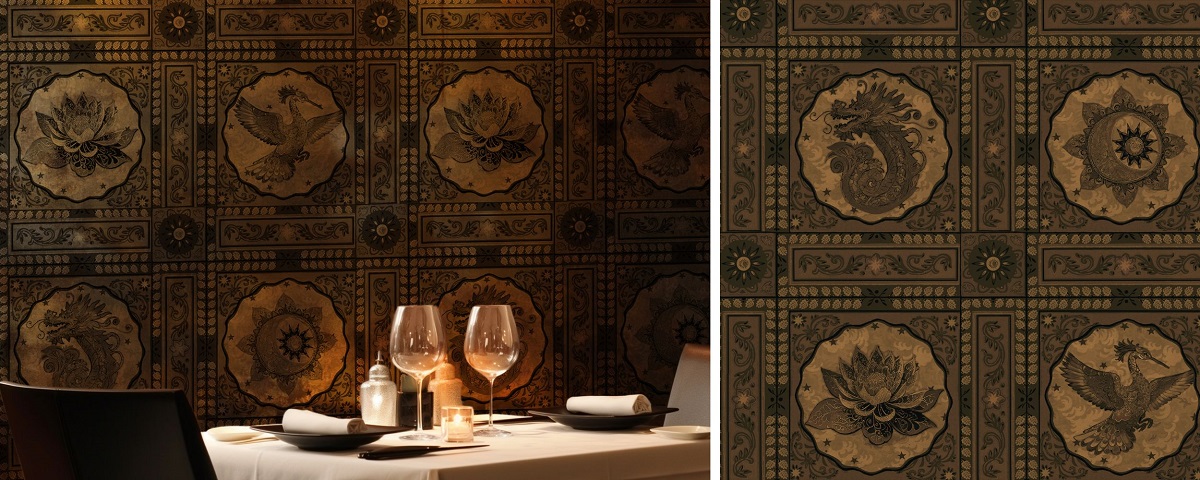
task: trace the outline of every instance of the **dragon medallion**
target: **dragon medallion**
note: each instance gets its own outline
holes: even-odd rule
[[[344,160],[348,134],[345,125],[345,114],[329,88],[310,75],[289,68],[277,73],[263,75],[243,88],[229,107],[222,132],[229,162],[234,166],[241,180],[261,193],[283,198],[309,193],[318,185],[330,179],[335,169]]]
[[[542,158],[547,135],[544,119],[544,109],[529,86],[512,74],[488,67],[475,72],[467,72],[443,87],[429,107],[424,132],[429,148],[429,154],[443,177],[462,189],[484,195],[509,190],[517,182],[530,176],[537,161]]]
[[[1049,406],[1051,427],[1062,437],[1066,450],[1085,461],[1093,468],[1103,468],[1119,473],[1148,468],[1179,451],[1185,438],[1195,428],[1198,400],[1195,384],[1196,371],[1184,357],[1178,343],[1162,335],[1157,329],[1126,320],[1115,325],[1094,328],[1086,335],[1070,343],[1052,368],[1046,398]]]
[[[134,166],[139,162],[145,138],[140,126],[141,114],[131,103],[129,93],[106,76],[81,71],[72,74],[56,77],[43,87],[34,90],[19,115],[14,133],[21,163],[30,173],[31,181],[45,189],[55,198],[65,198],[76,202],[101,197],[127,181]]]
[[[878,320],[865,325],[847,327],[833,337],[819,343],[810,361],[802,369],[795,395],[802,412],[802,427],[812,436],[816,450],[836,460],[843,468],[853,468],[872,474],[885,470],[900,469],[913,460],[929,452],[938,434],[946,428],[951,399],[946,390],[946,371],[935,359],[930,345],[907,329]]]
[[[937,110],[930,95],[906,77],[875,70],[862,75],[848,76],[817,95],[809,111],[804,115],[796,146],[801,159],[801,175],[813,188],[818,201],[834,209],[843,216],[871,223],[902,217],[913,209],[929,201],[935,189],[947,176],[950,150],[944,117]]]
[[[669,71],[659,72],[640,84],[625,107],[624,118],[621,128],[626,152],[635,165],[638,173],[658,186],[679,192],[705,185],[709,178],[710,97],[708,72],[687,67],[680,67]]]
[[[1052,117],[1046,146],[1051,162],[1051,174],[1064,190],[1067,200],[1094,215],[1120,223],[1153,217],[1157,212],[1178,202],[1183,192],[1196,176],[1198,152],[1194,118],[1184,107],[1180,94],[1153,77],[1126,70],[1112,75],[1095,77],[1068,94],[1059,109]]]
[[[329,389],[345,365],[347,342],[344,330],[345,320],[340,317],[330,298],[309,284],[286,280],[280,283],[265,286],[241,300],[235,312],[228,321],[223,344],[227,362],[226,368],[236,380],[239,388],[259,402],[284,408],[309,402],[317,395]]]
[[[68,288],[57,290],[33,306],[27,318],[19,324],[14,348],[22,380],[32,385],[74,388],[95,388],[112,389],[129,388],[139,374],[141,360],[144,350],[139,335],[139,327],[133,319],[125,303],[111,295],[108,291],[85,284],[79,284]]]

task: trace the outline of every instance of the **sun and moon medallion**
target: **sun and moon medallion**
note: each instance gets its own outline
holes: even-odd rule
[[[847,75],[818,94],[803,119],[796,145],[801,161],[801,175],[813,188],[819,202],[835,210],[843,217],[857,219],[869,224],[902,217],[915,208],[928,202],[937,186],[947,177],[951,152],[946,129],[946,120],[937,109],[930,94],[905,76],[875,70],[859,75]]]
[[[870,474],[902,468],[913,460],[929,452],[938,435],[946,429],[952,395],[947,390],[947,372],[934,355],[930,345],[906,327],[876,320],[865,325],[849,326],[818,344],[810,360],[802,367],[795,397],[802,411],[801,425],[814,440],[815,448],[845,468],[857,469]]]
[[[1198,154],[1195,119],[1185,107],[1180,94],[1155,77],[1125,70],[1109,75],[1096,76],[1069,93],[1051,119],[1046,147],[1051,163],[1051,175],[1062,187],[1068,201],[1096,217],[1120,223],[1149,218],[1179,201],[1184,191],[1196,176]]]
[[[226,367],[238,384],[238,388],[260,403],[284,408],[309,402],[317,395],[331,388],[337,376],[344,368],[348,342],[344,332],[345,320],[334,306],[332,300],[313,285],[288,279],[278,283],[266,285],[242,299],[227,322],[223,345],[227,361]]]
[[[1095,327],[1083,336],[1070,342],[1052,366],[1046,396],[1050,414],[1050,425],[1061,438],[1067,451],[1086,462],[1092,468],[1122,473],[1153,468],[1157,463],[1179,451],[1185,438],[1195,429],[1198,404],[1195,368],[1184,356],[1178,343],[1166,337],[1156,328],[1126,320],[1113,325]]]

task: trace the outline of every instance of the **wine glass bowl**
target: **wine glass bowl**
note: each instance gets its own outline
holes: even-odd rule
[[[464,343],[464,355],[469,365],[489,381],[489,407],[488,426],[475,432],[476,436],[493,437],[511,436],[510,432],[495,428],[493,423],[494,399],[494,385],[496,378],[506,372],[515,364],[519,354],[518,332],[510,305],[476,305],[471,310]]]
[[[390,357],[393,364],[404,373],[414,377],[418,384],[417,405],[417,424],[415,433],[400,438],[415,440],[438,440],[441,436],[423,433],[422,415],[421,386],[423,379],[435,370],[443,363],[446,350],[446,339],[438,309],[433,305],[397,306],[390,333]]]

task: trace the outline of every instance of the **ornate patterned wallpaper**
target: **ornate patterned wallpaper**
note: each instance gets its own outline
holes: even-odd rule
[[[779,479],[1001,479],[1200,478],[1196,365],[1200,365],[1200,316],[1196,315],[1200,268],[1200,188],[1197,178],[1200,103],[1200,4],[1161,1],[973,0],[918,2],[839,0],[728,0],[720,6],[722,184],[720,264],[724,477]]]
[[[497,382],[498,408],[519,409],[560,404],[571,394],[645,392],[662,404],[683,342],[708,342],[709,129],[708,4],[687,2],[554,0],[477,3],[391,0],[16,2],[0,5],[0,178],[0,348],[0,378],[57,386],[185,389],[204,426],[272,420],[291,405],[332,414],[354,414],[357,389],[376,350],[385,348],[390,311],[398,304],[439,304],[472,400],[484,400],[488,391],[462,360],[461,338],[470,306],[484,302],[513,304],[522,330],[523,360]],[[0,468],[17,476],[5,424],[0,421]]]

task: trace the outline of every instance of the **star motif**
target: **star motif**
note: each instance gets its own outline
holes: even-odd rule
[[[808,384],[804,384],[802,387],[804,391],[810,391],[811,389],[809,385]]]
[[[831,440],[827,439],[823,441],[823,445],[827,447],[831,445]]]

